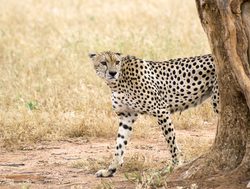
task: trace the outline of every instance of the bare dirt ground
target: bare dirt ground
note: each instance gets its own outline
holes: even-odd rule
[[[113,177],[104,179],[96,178],[93,173],[93,170],[89,170],[83,167],[77,166],[82,159],[91,159],[93,162],[98,161],[102,158],[110,159],[109,158],[112,153],[115,143],[114,138],[110,139],[91,139],[78,138],[74,139],[58,141],[47,141],[41,142],[33,146],[25,146],[20,150],[16,150],[12,152],[1,149],[0,154],[0,188],[102,188],[102,182],[112,182],[112,186],[115,188],[135,188],[135,184],[127,180],[124,175],[124,172],[120,171]],[[151,139],[140,139],[132,138],[126,152],[125,161],[126,164],[126,158],[131,156],[136,153],[143,154],[153,162],[163,163],[169,161],[170,157],[167,146],[162,137],[154,133]],[[212,143],[215,133],[215,128],[210,129],[208,130],[189,131],[181,130],[177,131],[177,137],[182,138],[189,137],[193,138],[192,143],[198,142],[195,139],[199,139],[199,141],[208,141]],[[184,148],[193,148],[195,145],[180,139],[181,147]],[[106,165],[100,165],[100,168],[104,168]]]

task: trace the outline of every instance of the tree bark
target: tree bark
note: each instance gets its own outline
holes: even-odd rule
[[[209,152],[200,157],[189,164],[178,169],[169,179],[206,179],[210,177],[226,178],[231,182],[233,177],[243,182],[250,178],[250,67],[250,2],[241,0],[196,0],[197,9],[201,22],[203,28],[207,35],[213,55],[214,55],[218,79],[220,96],[220,112],[215,141]]]

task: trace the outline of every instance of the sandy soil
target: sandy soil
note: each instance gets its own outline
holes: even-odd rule
[[[101,158],[108,157],[112,154],[114,144],[115,146],[114,138],[110,139],[90,139],[79,138],[60,141],[45,141],[35,145],[36,146],[26,146],[19,150],[11,152],[1,149],[0,154],[0,188],[96,188],[103,180],[112,181],[114,188],[135,188],[135,185],[127,180],[122,172],[120,170],[114,177],[105,179],[96,178],[92,172],[72,166],[74,163],[83,159],[91,158],[97,161]],[[156,162],[163,162],[170,159],[170,158],[167,146],[164,141],[162,136],[153,135],[151,139],[141,139],[141,140],[133,138],[129,144],[127,149],[125,158],[128,157],[137,152],[142,154]],[[197,137],[204,139],[213,138],[215,133],[215,129],[208,131],[177,131],[177,136],[182,137],[186,136]]]

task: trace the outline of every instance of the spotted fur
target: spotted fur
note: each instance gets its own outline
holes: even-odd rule
[[[104,177],[112,176],[116,171],[119,166],[123,164],[123,154],[133,127],[133,123],[136,121],[138,114],[148,114],[158,118],[158,123],[169,146],[173,164],[178,164],[179,160],[178,156],[180,152],[177,146],[174,128],[170,118],[170,114],[177,111],[182,111],[188,108],[198,105],[211,96],[214,111],[218,113],[218,104],[219,100],[218,89],[213,58],[210,54],[206,55],[187,58],[179,58],[160,62],[154,61],[148,61],[128,55],[124,56],[119,53],[109,52],[110,51],[89,55],[93,62],[97,74],[105,80],[112,92],[112,105],[119,118],[119,126],[117,138],[116,152],[113,161],[107,170],[101,170],[96,173],[97,176]]]

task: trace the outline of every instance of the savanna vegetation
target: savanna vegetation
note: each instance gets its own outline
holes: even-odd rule
[[[117,1],[112,0],[102,1],[83,0],[65,1],[26,0],[22,1],[10,0],[6,1],[2,0],[0,6],[0,134],[1,144],[8,148],[17,147],[24,143],[32,143],[42,140],[60,139],[70,137],[86,136],[101,137],[110,137],[115,135],[117,121],[111,109],[109,91],[104,82],[97,77],[87,56],[88,52],[110,50],[135,55],[147,59],[162,60],[172,58],[204,54],[210,52],[207,40],[199,21],[194,1],[187,1],[184,6],[181,0],[175,1],[166,0],[155,1],[151,0],[143,1],[138,0],[132,1],[121,0]],[[214,115],[208,103],[199,108],[183,112],[181,116],[175,114],[175,127],[184,129],[197,128],[204,128],[214,121]],[[151,126],[156,124],[153,119],[143,117],[136,125],[135,137],[147,137],[154,130]]]
[[[10,150],[23,149],[24,146],[37,144],[41,141],[55,141],[80,137],[87,139],[106,138],[115,139],[117,128],[117,119],[111,108],[109,89],[103,81],[97,77],[88,57],[89,52],[110,50],[133,55],[146,59],[158,60],[207,54],[211,52],[206,35],[201,26],[194,1],[170,0],[135,0],[131,1],[123,0],[74,0],[70,1],[48,0],[0,0],[0,145],[3,150]],[[212,137],[217,118],[212,109],[209,101],[195,108],[173,115],[173,121],[176,129],[185,131],[177,138],[185,155],[185,160],[189,161],[198,156],[208,149],[212,142],[211,137],[207,139],[184,134],[197,130],[201,132],[209,132],[213,128],[211,133]],[[169,173],[168,167],[160,172],[152,172],[148,175],[141,174],[145,169],[156,168],[155,162],[147,160],[145,165],[142,154],[136,155],[129,156],[127,167],[123,168],[123,172],[128,172],[127,179],[133,182],[145,183],[149,185],[156,180],[165,174],[165,169]],[[155,120],[151,117],[143,116],[136,122],[132,139],[145,139],[158,135],[163,138]],[[86,169],[92,174],[102,166],[98,162],[84,159],[69,165],[74,168]],[[102,183],[102,187],[109,188],[110,183]],[[136,166],[140,172],[134,173]]]

